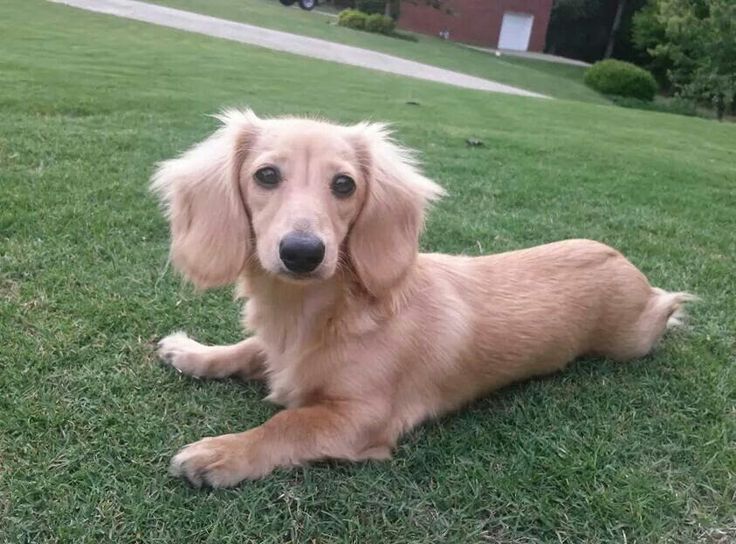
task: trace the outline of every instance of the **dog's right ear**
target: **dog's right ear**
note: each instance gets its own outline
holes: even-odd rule
[[[152,179],[151,188],[163,203],[171,229],[171,259],[175,266],[199,288],[208,288],[232,283],[242,270],[252,248],[251,231],[249,220],[239,185],[241,167],[257,133],[260,120],[251,110],[243,111],[227,111],[217,117],[224,125],[206,140],[196,145],[177,158],[161,163]]]

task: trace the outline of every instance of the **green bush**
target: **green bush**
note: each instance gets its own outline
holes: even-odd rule
[[[633,64],[611,59],[597,62],[586,71],[584,78],[585,83],[592,88],[604,94],[630,97],[648,101],[652,101],[658,89],[656,81],[651,73]]]
[[[370,15],[357,10],[349,10],[341,11],[338,18],[338,24],[350,28],[389,35],[394,35],[394,29],[395,25],[394,21],[390,18],[377,13]]]
[[[386,2],[385,0],[356,0],[355,5],[356,9],[363,12],[367,14],[384,14],[385,10]]]
[[[358,10],[348,9],[339,13],[338,20],[338,25],[360,30],[365,30],[365,28],[368,15]]]
[[[377,13],[370,15],[366,18],[365,27],[365,31],[386,34],[391,34],[394,30],[395,23],[391,18]]]

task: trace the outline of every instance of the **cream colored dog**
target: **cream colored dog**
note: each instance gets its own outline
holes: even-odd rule
[[[344,126],[296,118],[260,119],[251,111],[228,111],[220,117],[223,126],[213,135],[178,158],[161,164],[152,185],[164,203],[171,226],[171,257],[176,267],[201,288],[235,283],[246,300],[244,323],[255,335],[233,346],[203,346],[179,332],[160,341],[158,355],[183,373],[199,377],[266,378],[270,391],[269,399],[286,407],[263,425],[244,432],[203,439],[184,448],[172,459],[171,470],[196,485],[223,487],[267,475],[275,469],[326,458],[387,459],[401,434],[427,419],[455,409],[477,397],[515,381],[559,371],[579,356],[600,356],[622,361],[648,354],[690,295],[652,288],[643,274],[614,249],[589,240],[570,240],[524,250],[477,258],[417,253],[425,206],[444,191],[419,173],[409,152],[393,142],[382,124]]]

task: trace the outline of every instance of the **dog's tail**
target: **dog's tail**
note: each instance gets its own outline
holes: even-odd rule
[[[652,302],[652,313],[666,316],[666,329],[682,326],[687,318],[684,306],[686,303],[700,301],[699,297],[690,293],[684,292],[670,292],[657,288],[652,288],[656,296]]]
[[[651,288],[651,293],[636,322],[623,325],[624,334],[620,337],[615,349],[606,355],[616,360],[627,361],[645,356],[652,351],[668,329],[684,324],[685,312],[683,306],[688,302],[699,300],[696,296],[683,292],[670,292],[657,288]]]

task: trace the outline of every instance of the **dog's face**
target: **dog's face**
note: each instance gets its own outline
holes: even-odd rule
[[[340,266],[349,266],[366,289],[377,296],[400,281],[415,260],[426,203],[442,194],[441,188],[418,173],[408,152],[392,142],[382,124],[343,126],[316,121],[290,118],[262,120],[249,111],[221,115],[224,127],[179,158],[163,163],[154,177],[153,188],[166,204],[172,232],[171,251],[173,263],[201,288],[230,283],[246,271],[249,260],[255,259],[263,270],[278,280],[307,284],[332,278]]]
[[[275,121],[263,127],[255,139],[242,166],[239,180],[250,217],[255,245],[255,254],[264,270],[287,280],[300,281],[329,279],[336,271],[344,242],[364,203],[367,190],[366,172],[360,163],[358,141],[343,128],[326,131],[323,124],[307,121]]]

